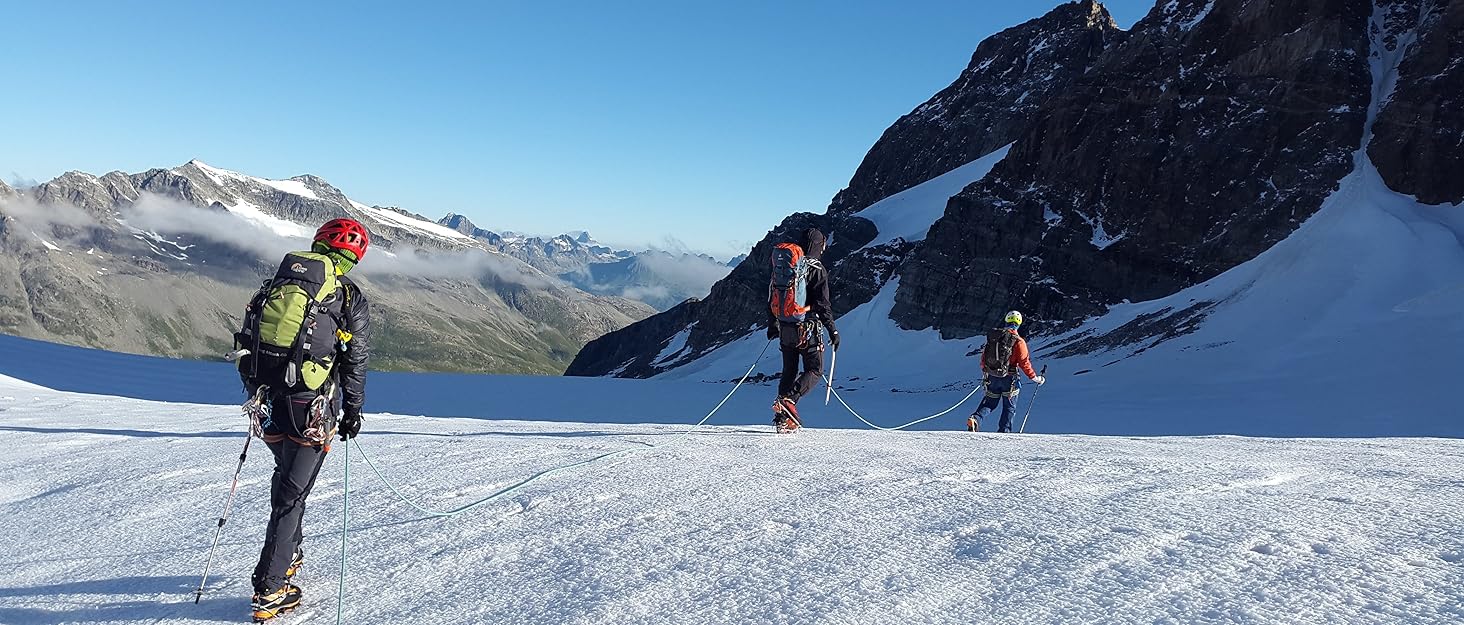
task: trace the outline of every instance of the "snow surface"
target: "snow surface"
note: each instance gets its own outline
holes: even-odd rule
[[[1190,30],[1206,18],[1214,8],[1214,0],[1209,0],[1209,2],[1197,12],[1195,16],[1179,24],[1179,28],[1184,31]]]
[[[466,240],[471,241],[471,237],[465,235],[458,231],[429,221],[413,218],[394,211],[368,206],[352,199],[351,203],[353,207],[380,221],[385,222],[389,225],[407,229],[442,238]]]
[[[693,322],[670,339],[667,344],[652,363],[652,366],[661,366],[673,360],[678,357],[685,351],[687,341],[692,330],[699,322]]]
[[[1105,229],[1101,215],[1090,216],[1079,211],[1079,216],[1092,228],[1092,235],[1089,243],[1101,251],[1126,237],[1127,232],[1120,232],[1116,234],[1110,233]],[[1044,219],[1049,222],[1049,227],[1055,223],[1049,214],[1050,210],[1045,209]],[[1057,222],[1061,219],[1059,215]]]
[[[226,180],[233,180],[245,182],[253,182],[273,188],[283,192],[312,199],[321,199],[302,182],[293,180],[269,180],[211,166],[194,159],[193,164],[220,184],[225,184]]]
[[[298,223],[272,216],[253,204],[241,199],[227,207],[230,212],[253,224],[261,227],[282,236],[296,238],[309,238],[313,235],[313,231]]]
[[[645,451],[535,482],[516,494],[452,519],[424,518],[398,501],[351,450],[351,531],[344,617],[350,623],[1298,623],[1443,623],[1464,620],[1464,539],[1455,522],[1464,512],[1464,440],[1284,440],[1233,438],[1143,438],[812,430],[785,437],[743,427],[713,427],[661,447],[683,427],[441,419],[372,414],[358,441],[386,475],[422,504],[439,509],[466,504],[542,470],[627,448]],[[270,462],[263,448],[252,447],[203,602],[191,601],[245,432],[236,406],[172,404],[58,392],[0,377],[0,501],[6,521],[0,528],[0,623],[242,622],[247,616],[250,574],[266,521]],[[307,565],[296,581],[306,589],[306,608],[282,622],[334,622],[345,455],[338,444],[317,481],[305,521]]]
[[[854,214],[873,222],[879,231],[877,237],[864,247],[871,247],[886,244],[900,238],[909,242],[924,240],[931,226],[945,213],[947,201],[967,186],[986,176],[994,166],[1006,156],[1011,144],[925,182],[883,199]]]

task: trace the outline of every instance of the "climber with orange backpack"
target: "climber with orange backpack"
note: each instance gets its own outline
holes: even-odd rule
[[[827,270],[820,260],[826,248],[826,238],[817,228],[808,228],[801,243],[783,243],[776,246],[771,254],[772,274],[769,292],[768,339],[779,339],[783,365],[777,396],[772,406],[774,428],[781,433],[791,432],[802,426],[797,409],[797,402],[813,388],[822,374],[824,342],[820,326],[829,333],[828,342],[835,351],[839,346],[839,335],[834,326]]]

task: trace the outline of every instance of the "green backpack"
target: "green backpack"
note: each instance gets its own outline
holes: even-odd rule
[[[248,305],[241,330],[235,334],[235,347],[250,350],[238,363],[240,372],[257,385],[271,387],[281,391],[318,390],[329,378],[335,362],[337,341],[345,336],[340,330],[344,292],[338,279],[336,264],[328,255],[312,252],[293,252],[285,256],[274,277],[266,281]]]

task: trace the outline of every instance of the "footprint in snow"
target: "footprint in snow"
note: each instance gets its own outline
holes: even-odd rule
[[[776,532],[791,531],[800,528],[804,522],[794,520],[770,519],[764,522],[764,529],[769,532]]]
[[[1317,554],[1324,555],[1329,555],[1334,553],[1334,549],[1330,546],[1322,543],[1313,543],[1311,546],[1312,551]]]
[[[1277,545],[1266,543],[1268,544],[1262,544],[1251,548],[1250,550],[1254,552],[1266,555],[1276,555],[1281,550]]]
[[[1464,562],[1464,552],[1458,551],[1442,552],[1439,556],[1443,560],[1450,563],[1457,563]]]

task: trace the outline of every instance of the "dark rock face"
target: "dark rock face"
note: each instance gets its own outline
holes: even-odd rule
[[[1415,0],[1394,4],[1386,22],[1383,43],[1390,52],[1407,43],[1415,35],[1399,71],[1398,85],[1376,120],[1368,153],[1390,188],[1431,204],[1464,202],[1464,106],[1464,43],[1464,0]]]
[[[883,198],[926,181],[1014,141],[1044,100],[1086,71],[1092,61],[1121,34],[1105,8],[1090,0],[1064,4],[1042,17],[996,34],[978,47],[969,66],[955,83],[898,121],[876,143],[846,189],[837,194],[825,216],[800,213],[786,219],[747,254],[751,262],[741,262],[689,311],[680,307],[594,341],[577,358],[566,374],[647,377],[698,357],[765,324],[767,291],[770,271],[766,261],[774,244],[798,240],[804,229],[815,225],[829,235],[830,245],[823,262],[831,269],[831,294],[836,315],[868,302],[919,244],[903,243],[861,249],[879,234],[873,223],[852,214]],[[685,357],[655,366],[651,365],[668,339],[694,322]]]
[[[612,333],[618,340],[609,341],[602,338],[589,342],[579,353],[565,371],[565,375],[575,376],[600,375],[613,372],[618,375],[631,371],[651,371],[649,363],[671,337],[694,321],[700,313],[703,302],[689,299],[667,311]],[[605,372],[597,369],[602,363],[614,363]],[[648,352],[647,346],[658,346]]]
[[[1289,235],[1321,202],[1352,167],[1351,154],[1359,144],[1369,100],[1368,2],[1356,0],[1279,0],[1272,2],[1181,0],[1157,6],[1089,71],[1042,105],[1030,127],[988,177],[955,196],[903,272],[893,318],[905,328],[938,328],[947,339],[982,333],[1004,309],[1016,307],[1028,312],[1035,331],[1071,324],[1124,299],[1139,300],[1166,295],[1244,262]]]
[[[828,211],[834,215],[850,213],[979,158],[1018,138],[1040,105],[1088,69],[1092,62],[1122,34],[1105,7],[1092,0],[1062,4],[1046,15],[1001,32],[981,42],[968,65],[955,82],[888,128],[859,166],[848,187],[835,196]]]

